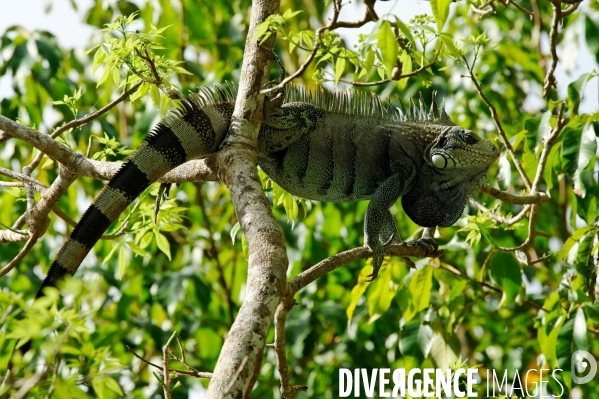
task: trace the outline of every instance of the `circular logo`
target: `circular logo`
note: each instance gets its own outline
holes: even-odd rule
[[[597,363],[594,357],[588,352],[582,350],[578,350],[573,353],[571,360],[571,374],[573,382],[577,384],[584,384],[590,382],[595,376],[597,372]],[[583,373],[586,373],[586,376],[582,377],[578,376]]]

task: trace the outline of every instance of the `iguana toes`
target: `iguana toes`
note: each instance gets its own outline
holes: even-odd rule
[[[341,92],[331,93],[322,89],[310,91],[300,87],[291,87],[286,90],[282,107],[265,118],[259,134],[259,165],[269,177],[292,194],[312,200],[346,202],[370,199],[364,225],[365,243],[372,251],[374,256],[372,278],[376,277],[383,260],[383,247],[393,240],[399,240],[399,233],[389,209],[401,196],[404,210],[415,223],[426,228],[423,237],[413,243],[436,250],[433,234],[436,226],[451,226],[462,213],[468,198],[485,180],[490,166],[497,158],[499,152],[492,143],[452,123],[442,108],[438,109],[434,97],[430,112],[426,112],[421,97],[419,109],[411,100],[410,109],[383,106],[379,98],[364,94]],[[217,151],[229,128],[237,89],[230,85],[202,89],[161,121],[89,207],[59,252],[37,294],[41,296],[45,287],[52,286],[66,274],[74,274],[86,255],[109,226],[142,191],[168,171],[189,160],[206,156]]]

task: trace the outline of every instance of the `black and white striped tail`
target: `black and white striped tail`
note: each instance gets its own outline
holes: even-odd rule
[[[72,232],[69,239],[63,245],[51,266],[47,275],[37,293],[36,298],[43,296],[43,291],[45,287],[53,286],[68,273],[73,275],[87,254],[108,228],[126,208],[132,202],[153,182],[170,170],[186,161],[186,153],[180,141],[170,128],[160,123],[142,145],[141,149],[136,152],[129,161],[124,164],[119,171],[103,190],[99,193]]]
[[[51,265],[48,273],[36,294],[36,298],[42,297],[44,288],[53,286],[67,274],[74,275],[84,258],[108,228],[129,205],[152,183],[156,181],[167,172],[189,160],[205,156],[216,151],[228,130],[233,108],[232,102],[223,102],[206,105],[207,99],[195,96],[191,101],[184,103],[180,109],[174,111],[158,124],[138,149],[97,196],[72,232],[69,239],[65,242]]]

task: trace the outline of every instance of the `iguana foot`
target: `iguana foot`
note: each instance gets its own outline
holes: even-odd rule
[[[394,242],[395,234],[392,234],[387,241],[381,244],[379,241],[375,247],[371,248],[369,247],[373,254],[373,269],[372,273],[367,276],[368,277],[367,282],[372,282],[378,275],[380,269],[382,265],[384,257],[384,248]]]
[[[419,239],[407,241],[406,244],[410,246],[418,246],[426,250],[426,255],[429,255],[437,251],[439,244],[432,238],[428,238],[424,237]]]

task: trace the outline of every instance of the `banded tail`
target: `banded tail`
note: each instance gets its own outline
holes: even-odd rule
[[[199,94],[192,94],[190,100],[182,102],[180,108],[170,112],[153,130],[117,173],[96,197],[58,253],[37,293],[36,298],[43,296],[44,287],[52,287],[67,274],[74,275],[84,258],[108,228],[118,217],[148,186],[170,170],[189,160],[204,157],[217,151],[229,128],[237,89],[230,85],[226,87],[201,88]]]

